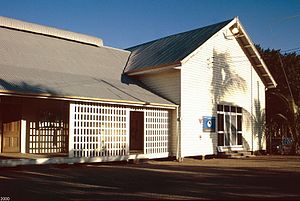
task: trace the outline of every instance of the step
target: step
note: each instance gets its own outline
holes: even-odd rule
[[[233,151],[229,152],[219,152],[218,155],[219,158],[242,158],[253,157],[255,156],[250,153],[252,152],[246,151]]]

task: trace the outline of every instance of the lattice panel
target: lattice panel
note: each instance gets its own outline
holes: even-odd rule
[[[67,148],[68,132],[69,131],[68,124],[63,122],[64,121],[32,121],[30,122],[29,123],[29,153],[40,154],[62,153],[66,153],[67,152]]]
[[[74,131],[74,150],[73,148],[74,157],[98,157],[121,156],[128,154],[127,120],[127,112],[125,107],[101,104],[81,103],[76,103],[74,109],[70,111],[71,118],[73,118],[74,123],[73,127]]]
[[[166,110],[146,110],[145,123],[145,132],[146,146],[145,150],[146,154],[165,153],[169,152],[168,151],[169,139],[169,121],[170,123],[169,116],[169,112]]]

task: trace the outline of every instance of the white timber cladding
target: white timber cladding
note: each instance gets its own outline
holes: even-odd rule
[[[266,146],[265,125],[265,95],[265,89],[264,85],[260,80],[260,79],[255,71],[253,69],[252,74],[253,81],[252,83],[253,93],[252,97],[253,99],[252,107],[253,105],[252,112],[252,118],[253,142],[253,149],[254,151],[259,150],[266,150]]]
[[[176,104],[180,104],[180,70],[178,70],[174,69],[174,70],[166,72],[161,72],[161,73],[141,75],[137,78],[153,91],[163,97],[171,101]]]
[[[130,138],[130,111],[144,111],[144,154],[147,158],[147,154],[153,158],[155,158],[155,153],[157,157],[164,156],[164,158],[169,151],[170,125],[170,119],[171,111],[166,109],[160,109],[124,106],[112,104],[92,103],[75,102],[70,104],[70,134],[69,155],[75,157],[111,157],[128,156],[130,152],[129,142]]]
[[[244,149],[254,151],[259,149],[265,147],[263,129],[265,102],[265,89],[261,80],[253,68],[250,62],[234,37],[224,37],[224,34],[229,33],[228,26],[226,26],[197,49],[183,64],[181,70],[181,132],[182,156],[207,155],[216,153],[217,141],[217,132],[203,132],[203,124],[202,120],[203,116],[216,116],[217,104],[221,104],[233,106],[238,106],[243,108],[243,123],[242,127],[243,145]]]

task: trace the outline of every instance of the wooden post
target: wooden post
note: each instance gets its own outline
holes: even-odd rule
[[[75,110],[75,104],[71,103],[70,102],[69,117],[69,140],[68,138],[69,142],[68,141],[69,148],[68,146],[69,157],[74,157],[74,124],[75,118],[74,120]]]

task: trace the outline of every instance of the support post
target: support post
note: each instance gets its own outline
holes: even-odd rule
[[[20,139],[21,143],[20,141],[21,149],[21,153],[26,153],[26,142],[27,144],[26,139],[27,139],[26,136],[26,120],[22,119],[21,122],[21,137]]]
[[[69,140],[68,138],[69,142],[69,148],[68,146],[69,157],[74,157],[74,130],[75,114],[75,105],[74,103],[70,103],[69,108]]]

